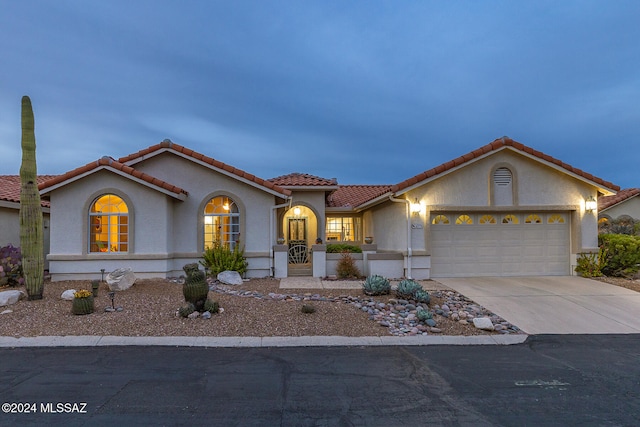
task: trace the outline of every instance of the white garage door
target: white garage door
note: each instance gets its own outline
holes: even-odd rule
[[[435,214],[431,215],[431,277],[507,276],[548,275],[568,275],[570,267],[570,251],[569,214],[565,212],[541,213],[472,213],[457,212]]]

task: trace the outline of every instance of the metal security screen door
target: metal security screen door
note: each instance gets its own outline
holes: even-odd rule
[[[309,256],[307,242],[306,218],[288,218],[288,235],[289,253],[288,258],[290,264],[305,264],[309,262]]]

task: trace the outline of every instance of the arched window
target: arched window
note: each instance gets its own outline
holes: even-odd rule
[[[542,223],[542,221],[540,217],[538,215],[534,214],[531,214],[527,216],[525,220],[525,223],[530,224],[538,224]]]
[[[490,215],[486,214],[488,215],[482,215],[479,221],[480,224],[496,224],[496,220],[494,216]]]
[[[93,253],[100,252],[127,252],[129,249],[129,211],[127,206],[123,199],[113,194],[106,194],[99,197],[92,203],[89,213],[89,252]]]
[[[233,250],[240,237],[240,215],[238,207],[234,201],[228,197],[224,196],[218,196],[213,198],[205,205],[204,212],[204,248],[213,247],[216,245],[224,245]]]
[[[455,222],[458,225],[474,224],[472,219],[469,215],[463,214],[458,216]]]
[[[432,224],[450,224],[450,222],[447,216],[445,215],[440,214],[435,216],[432,221]]]
[[[512,214],[508,214],[504,216],[503,215],[502,222],[504,224],[519,224],[519,221],[518,216]]]

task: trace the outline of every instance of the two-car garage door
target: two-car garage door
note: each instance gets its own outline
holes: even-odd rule
[[[445,212],[431,215],[431,277],[507,276],[546,275],[570,275],[569,269],[570,239],[569,214],[565,212],[485,213]]]

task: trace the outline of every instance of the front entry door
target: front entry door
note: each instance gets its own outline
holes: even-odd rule
[[[288,256],[289,264],[305,264],[309,263],[309,255],[307,243],[307,237],[306,218],[288,218],[288,238],[289,254]]]

